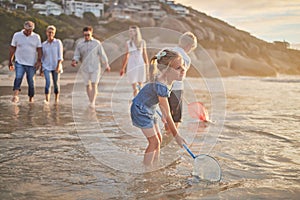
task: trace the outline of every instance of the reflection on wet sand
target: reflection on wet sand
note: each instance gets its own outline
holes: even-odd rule
[[[300,189],[298,177],[299,167],[299,147],[298,120],[300,115],[299,98],[298,92],[300,86],[289,81],[267,82],[256,78],[247,80],[236,78],[229,78],[224,80],[227,87],[227,110],[226,122],[221,134],[216,140],[215,135],[216,125],[206,124],[190,121],[180,127],[180,132],[186,136],[193,152],[197,153],[208,152],[218,160],[222,168],[223,178],[220,183],[210,184],[197,180],[192,176],[193,164],[191,157],[183,150],[175,149],[176,145],[173,140],[165,138],[165,143],[162,148],[161,161],[162,167],[152,172],[142,173],[140,166],[146,142],[142,134],[131,127],[127,112],[128,99],[121,95],[114,95],[115,102],[111,102],[111,92],[109,88],[115,80],[113,76],[103,80],[106,86],[100,92],[96,109],[89,109],[84,99],[78,94],[79,105],[73,107],[71,94],[62,92],[60,104],[44,105],[42,95],[37,97],[35,103],[22,102],[17,105],[11,104],[9,94],[1,94],[0,102],[0,199],[98,199],[162,199],[237,199],[258,199],[268,197],[275,199],[298,199]],[[240,85],[247,86],[248,90],[243,90]],[[268,92],[271,86],[273,88],[272,93]],[[203,100],[209,103],[209,98]],[[284,93],[286,98],[281,98]]]

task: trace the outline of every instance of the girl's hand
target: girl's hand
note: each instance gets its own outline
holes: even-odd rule
[[[111,70],[110,66],[108,65],[107,64],[105,71],[110,72]]]
[[[166,116],[162,115],[161,118],[162,122],[165,124],[167,124]]]
[[[125,74],[125,70],[122,68],[120,71],[120,76],[123,76]]]
[[[187,144],[184,138],[182,138],[178,133],[175,137],[175,139],[177,143],[180,147],[183,147],[183,144]]]

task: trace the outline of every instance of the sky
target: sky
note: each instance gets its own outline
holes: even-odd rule
[[[280,41],[285,41],[290,43],[292,47],[300,49],[300,0],[255,0],[251,1],[229,0],[175,0],[176,3],[180,3],[186,6],[190,6],[194,9],[213,17],[224,21],[238,29],[246,31],[252,35],[267,42]]]

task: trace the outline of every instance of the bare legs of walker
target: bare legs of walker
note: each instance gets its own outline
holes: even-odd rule
[[[90,104],[88,105],[92,108],[95,108],[95,104],[97,95],[97,91],[98,83],[92,83],[88,85],[87,84],[86,89]]]
[[[59,100],[59,94],[60,88],[59,84],[60,74],[59,74],[55,71],[54,70],[50,71],[45,69],[43,72],[45,79],[45,98],[44,102],[45,104],[49,104],[50,102],[51,85],[50,82],[50,74],[52,75],[53,85],[54,86],[55,102],[57,104]]]
[[[45,99],[44,103],[47,104],[49,104],[50,100],[50,93],[46,94],[45,95]]]
[[[55,103],[58,103],[59,101],[59,93],[55,94]]]
[[[148,141],[148,145],[145,151],[144,158],[143,162],[145,166],[150,167],[151,167],[154,165],[159,163],[160,147],[162,141],[162,137],[157,124],[152,128],[146,129],[142,129],[143,134],[145,135]]]
[[[45,95],[45,99],[44,103],[47,104],[49,104],[50,100],[50,93],[46,94]],[[59,93],[55,93],[55,103],[58,104],[59,102]]]
[[[14,92],[12,100],[13,103],[18,103],[19,101],[19,96],[18,98],[19,90],[14,90]]]

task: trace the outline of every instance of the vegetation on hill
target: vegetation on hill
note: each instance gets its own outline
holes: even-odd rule
[[[85,13],[85,18],[82,19],[75,16],[70,16],[62,14],[62,15],[56,17],[54,16],[46,16],[38,14],[36,11],[32,10],[30,12],[18,11],[8,11],[0,7],[0,25],[2,29],[0,33],[0,47],[3,51],[0,51],[0,62],[8,58],[8,48],[10,44],[12,37],[14,33],[21,30],[25,21],[28,20],[35,22],[36,27],[34,31],[40,35],[43,41],[46,39],[45,30],[48,25],[54,24],[57,28],[57,32],[56,36],[59,38],[77,38],[81,36],[82,27],[86,25],[90,25],[94,26],[98,22],[94,15],[90,13]]]
[[[190,16],[186,17],[177,16],[168,6],[162,4],[162,8],[172,17],[166,17],[159,20],[148,19],[148,24],[143,21],[124,21],[113,20],[103,24],[99,24],[97,18],[91,13],[85,13],[83,19],[73,16],[68,16],[63,14],[59,16],[46,16],[38,14],[34,9],[26,12],[22,11],[10,11],[0,8],[0,25],[4,31],[0,32],[0,46],[2,50],[0,53],[0,62],[8,59],[8,49],[13,33],[22,29],[24,21],[31,20],[36,23],[36,27],[35,32],[41,35],[42,40],[46,40],[45,29],[48,25],[53,24],[57,27],[57,38],[64,39],[70,38],[76,39],[82,36],[81,30],[83,26],[92,25],[94,28],[94,34],[97,39],[103,40],[110,37],[115,34],[128,30],[128,26],[134,24],[143,27],[154,22],[156,27],[169,28],[180,32],[191,31],[195,33],[201,46],[210,52],[213,59],[221,71],[225,71],[228,75],[232,74],[243,75],[238,68],[243,68],[243,63],[247,63],[247,69],[251,71],[254,67],[258,71],[263,68],[272,69],[270,75],[274,75],[273,70],[279,73],[294,74],[300,74],[300,51],[294,50],[287,48],[288,43],[284,42],[269,43],[259,39],[244,31],[238,29],[222,21],[190,8]]]

